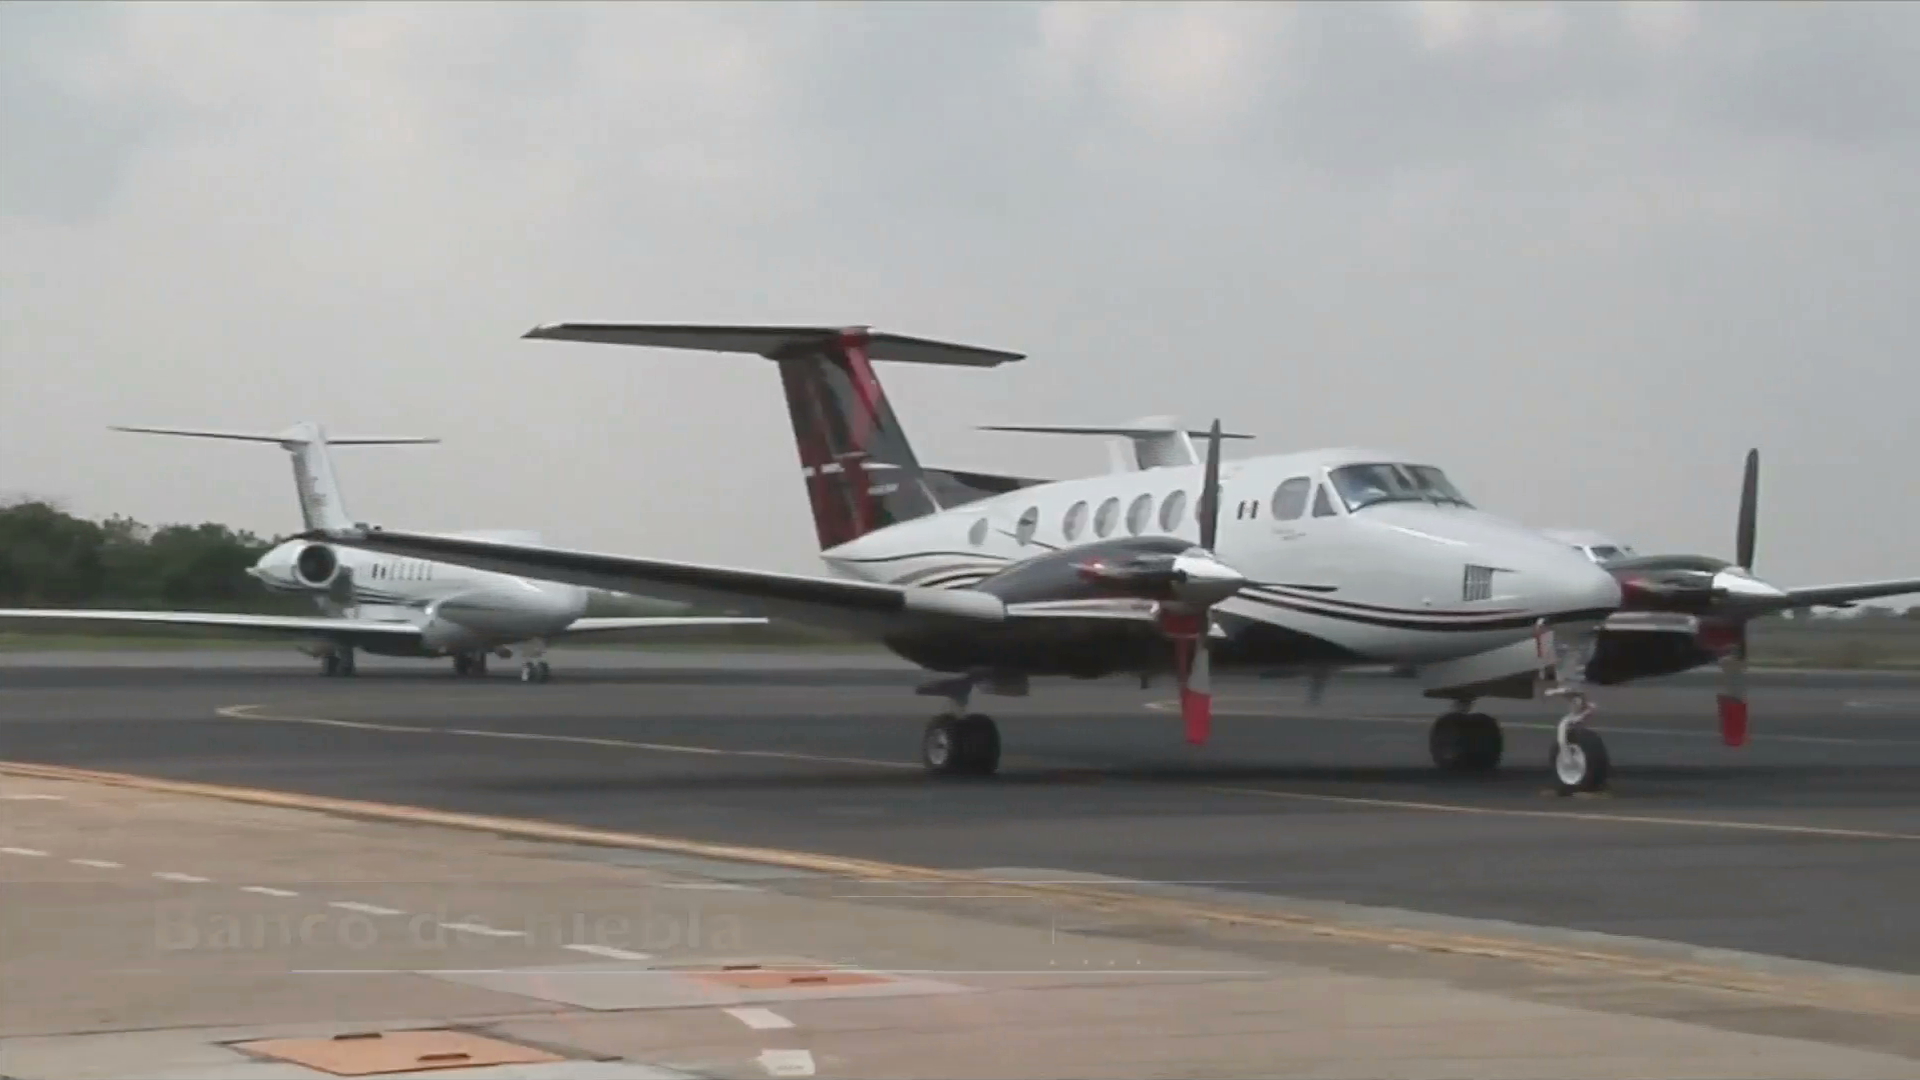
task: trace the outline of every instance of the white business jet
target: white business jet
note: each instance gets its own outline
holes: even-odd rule
[[[919,692],[952,699],[953,707],[927,724],[921,742],[923,764],[934,775],[990,774],[997,768],[1001,739],[993,719],[967,710],[972,692],[1023,695],[1033,676],[1175,675],[1189,742],[1204,743],[1211,727],[1211,665],[1277,672],[1382,664],[1417,665],[1430,693],[1457,703],[1431,727],[1430,753],[1442,769],[1478,771],[1496,767],[1504,747],[1500,725],[1471,704],[1520,665],[1533,671],[1538,625],[1595,625],[1617,608],[1621,587],[1602,567],[1537,531],[1475,509],[1440,468],[1394,453],[1331,449],[1222,462],[1217,421],[1200,460],[1184,430],[1141,436],[1187,447],[1187,462],[1046,482],[921,467],[874,375],[873,360],[991,367],[1021,355],[855,328],[566,325],[539,327],[526,337],[742,353],[769,358],[780,372],[823,559],[840,577],[793,575],[355,525],[314,534],[346,546],[596,587],[740,605],[774,616],[868,635],[908,660],[942,674]],[[1591,766],[1559,780],[1567,790],[1595,788],[1604,778],[1604,751],[1584,757]],[[1600,747],[1598,735],[1578,723],[1565,725],[1555,747]]]
[[[760,617],[583,617],[590,597],[586,588],[414,558],[381,556],[296,538],[269,549],[247,572],[273,591],[309,596],[325,614],[318,617],[192,612],[43,609],[0,609],[0,621],[211,627],[260,632],[307,640],[304,650],[320,659],[324,676],[354,676],[356,650],[395,657],[452,657],[457,676],[485,676],[489,653],[507,659],[517,649],[522,656],[521,681],[548,682],[552,671],[544,655],[549,641],[588,634],[697,626],[765,625]],[[437,443],[438,439],[407,436],[328,436],[317,423],[303,422],[277,434],[250,434],[190,429],[115,427],[116,431],[273,443],[290,452],[306,530],[344,529],[349,523],[327,446]],[[522,544],[540,544],[536,532],[489,531],[454,534]]]

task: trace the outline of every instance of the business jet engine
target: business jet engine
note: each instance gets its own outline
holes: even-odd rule
[[[301,584],[314,589],[328,589],[343,572],[343,567],[337,554],[331,546],[317,543],[305,545],[297,554],[293,561],[294,576]]]

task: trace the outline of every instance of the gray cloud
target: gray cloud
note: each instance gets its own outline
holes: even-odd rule
[[[1902,5],[1007,5],[6,5],[0,51],[6,154],[0,180],[0,489],[60,492],[84,510],[292,527],[285,463],[229,446],[142,442],[100,431],[116,421],[276,426],[295,420],[445,436],[434,450],[342,452],[342,472],[358,515],[428,527],[531,525],[560,542],[807,570],[817,565],[776,384],[754,361],[516,341],[530,324],[561,319],[855,321],[1030,351],[1030,361],[991,373],[891,368],[882,374],[926,459],[1064,474],[1103,466],[1101,446],[970,431],[979,422],[1111,420],[1170,410],[1257,431],[1263,448],[1385,443],[1444,462],[1481,502],[1535,524],[1591,524],[1648,546],[1727,550],[1741,453],[1764,450],[1762,569],[1789,580],[1912,573],[1913,490],[1913,285],[1920,246],[1920,19]]]

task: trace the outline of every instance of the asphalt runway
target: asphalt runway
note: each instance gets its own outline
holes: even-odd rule
[[[1443,778],[1426,761],[1426,725],[1439,710],[1406,681],[1362,674],[1336,680],[1316,709],[1299,683],[1218,679],[1215,739],[1201,751],[1184,746],[1166,685],[1143,691],[1123,681],[1038,683],[1029,699],[975,698],[1002,722],[1003,772],[992,780],[933,781],[918,770],[920,726],[940,703],[913,695],[914,669],[887,657],[554,651],[555,682],[520,685],[505,664],[488,680],[455,680],[443,665],[364,658],[357,679],[320,679],[302,656],[274,653],[0,654],[0,757],[962,869],[1013,868],[1084,872],[1652,938],[1920,974],[1920,937],[1910,927],[1920,891],[1920,678],[1833,673],[1756,675],[1752,742],[1737,751],[1718,744],[1709,680],[1688,677],[1601,692],[1595,726],[1607,739],[1616,771],[1610,797],[1567,800],[1548,795],[1546,763],[1555,711],[1545,702],[1488,703],[1507,725],[1507,766],[1495,777]]]

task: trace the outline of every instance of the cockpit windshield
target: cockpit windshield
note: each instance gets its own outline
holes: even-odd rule
[[[1471,505],[1440,469],[1431,466],[1382,463],[1344,465],[1330,472],[1330,479],[1350,513],[1382,502],[1422,502],[1471,508]]]

